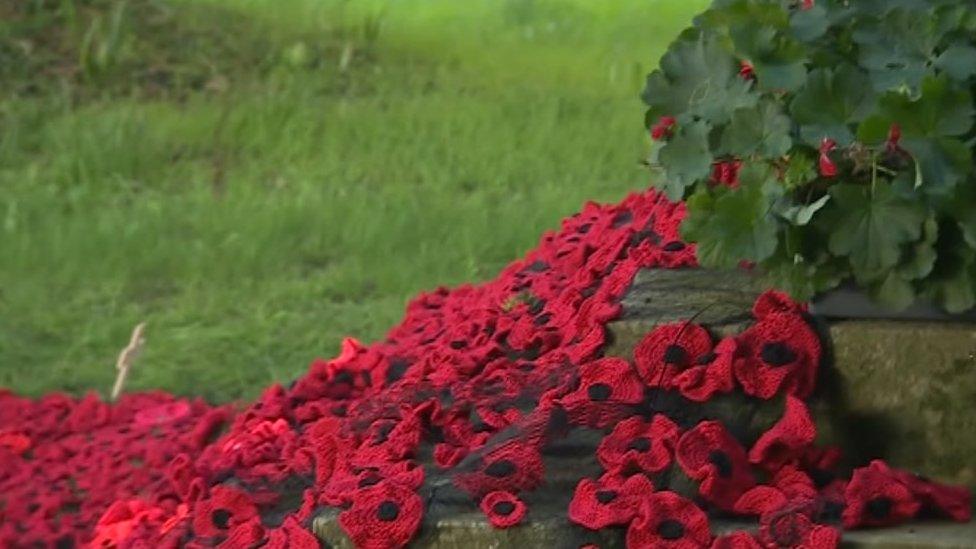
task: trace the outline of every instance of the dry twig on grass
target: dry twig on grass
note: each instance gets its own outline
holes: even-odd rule
[[[130,369],[138,356],[145,342],[143,335],[145,326],[145,322],[137,324],[133,331],[128,344],[120,353],[116,362],[117,376],[114,383],[110,397],[111,401],[116,401],[122,391]]]

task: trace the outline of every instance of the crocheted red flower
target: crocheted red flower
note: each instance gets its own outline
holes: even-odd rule
[[[840,532],[834,528],[825,525],[815,524],[805,513],[785,511],[765,515],[760,519],[759,539],[767,547],[774,547],[812,549],[834,549],[839,546]]]
[[[672,383],[684,397],[696,402],[704,402],[712,398],[715,394],[731,392],[735,386],[733,370],[733,365],[737,349],[735,338],[725,338],[718,343],[713,351],[699,358],[695,364],[675,376]]]
[[[751,463],[759,465],[770,471],[776,471],[786,464],[798,462],[816,438],[816,427],[804,402],[787,394],[784,415],[777,423],[760,437],[749,452],[749,459]]]
[[[297,520],[292,517],[287,517],[281,527],[269,532],[267,543],[261,549],[320,549],[321,546],[318,539],[306,528],[301,525]]]
[[[679,436],[679,427],[663,414],[657,414],[649,423],[640,417],[635,416],[618,423],[611,433],[602,439],[597,449],[597,458],[607,471],[628,474],[639,472],[656,473],[664,470],[671,464],[674,448]]]
[[[544,467],[541,455],[536,448],[518,441],[512,441],[490,452],[481,459],[479,469],[473,472],[456,474],[454,482],[461,490],[479,498],[490,492],[499,491],[519,492],[525,490],[531,490],[539,486],[543,480]]]
[[[855,470],[845,492],[846,507],[842,516],[844,527],[851,528],[862,526],[881,526],[895,524],[914,517],[922,506],[905,484],[901,482],[888,466],[880,460],[874,460],[868,466]]]
[[[662,491],[650,495],[642,504],[636,518],[631,522],[626,534],[626,542],[628,549],[698,549],[709,546],[711,535],[707,515],[693,503],[670,491]]]
[[[351,506],[339,515],[339,524],[356,546],[365,549],[382,549],[403,547],[414,537],[420,526],[423,515],[423,501],[412,489],[389,482],[383,482],[364,489],[354,495]]]
[[[958,486],[951,486],[938,483],[908,472],[896,469],[889,469],[889,472],[902,482],[923,505],[925,509],[939,516],[945,516],[959,522],[968,522],[972,515],[972,494],[967,488]]]
[[[246,522],[258,516],[258,511],[248,494],[237,489],[226,486],[219,485],[210,489],[210,498],[196,502],[193,511],[193,529],[196,535],[203,537],[213,537],[227,534],[229,529]]]
[[[673,388],[673,378],[708,355],[712,350],[711,336],[704,328],[696,324],[681,322],[659,326],[649,333],[639,342],[634,351],[635,367],[640,378],[650,387]]]
[[[626,411],[620,404],[636,404],[642,401],[644,393],[644,386],[629,363],[622,358],[608,357],[588,362],[580,367],[580,380],[578,388],[558,401],[566,410],[572,423],[597,428],[607,427],[626,417]]]
[[[700,481],[699,492],[706,500],[725,510],[732,510],[737,499],[756,483],[745,451],[735,438],[730,435],[719,421],[704,421],[682,435],[676,447],[676,459],[681,468],[691,479]]]
[[[805,399],[814,388],[817,369],[820,361],[821,346],[818,336],[800,315],[785,313],[771,313],[737,337],[740,358],[735,361],[734,370],[736,377],[746,393],[764,399],[769,399],[782,391]]]
[[[491,525],[496,528],[507,528],[516,525],[521,522],[527,511],[525,504],[513,494],[503,491],[495,491],[487,494],[481,500],[480,507],[488,518]]]
[[[783,313],[800,314],[808,312],[808,305],[804,303],[799,303],[795,301],[787,294],[783,292],[775,290],[767,290],[758,297],[755,302],[752,309],[753,316],[760,321],[771,314]]]
[[[710,549],[764,549],[751,533],[743,531],[738,532],[734,532],[715,538],[711,544]]]
[[[767,485],[756,486],[748,490],[739,497],[734,506],[734,511],[740,514],[763,515],[776,512],[780,512],[788,508],[792,510],[802,509],[812,514],[815,510],[818,494],[813,482],[805,473],[791,466],[780,468]]]
[[[650,480],[641,473],[626,478],[616,474],[608,473],[595,480],[587,478],[582,479],[577,485],[568,509],[568,516],[570,521],[596,531],[609,526],[628,524],[636,515],[641,501],[654,491]]]

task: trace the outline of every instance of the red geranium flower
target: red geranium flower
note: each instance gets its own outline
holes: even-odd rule
[[[683,470],[691,479],[701,481],[699,492],[704,498],[724,510],[732,510],[736,501],[743,493],[754,485],[755,481],[745,451],[736,439],[732,437],[718,421],[703,421],[692,429],[684,433],[679,440],[676,451],[676,460]]]
[[[629,526],[626,536],[627,549],[698,549],[709,546],[711,535],[707,515],[693,503],[670,491],[653,493],[643,502],[637,516]]]
[[[815,4],[815,0],[802,0],[801,3],[801,9],[804,10],[809,10],[813,8]]]
[[[888,466],[880,460],[874,460],[868,466],[855,470],[845,492],[846,506],[842,516],[844,526],[851,529],[860,526],[881,526],[895,524],[914,517],[922,506],[905,484],[901,482]]]
[[[749,80],[754,80],[755,78],[754,68],[752,64],[747,61],[743,60],[739,62],[740,64],[739,76],[744,79]]]
[[[655,140],[660,140],[670,135],[671,132],[676,123],[676,118],[669,116],[662,116],[657,123],[651,128],[651,137]]]
[[[608,471],[629,474],[636,472],[658,473],[671,465],[674,448],[679,436],[679,427],[663,414],[657,414],[649,423],[638,417],[631,417],[619,423],[600,443],[596,452],[598,460]]]
[[[826,178],[831,178],[837,176],[837,169],[836,165],[828,154],[836,148],[836,143],[834,140],[827,138],[823,138],[819,150],[819,170],[821,175]]]
[[[734,338],[726,338],[718,343],[713,352],[699,358],[695,365],[688,368],[674,377],[673,384],[684,397],[696,402],[704,402],[712,398],[715,394],[731,392],[735,387],[734,379],[733,366],[737,349],[737,345]]]
[[[701,326],[688,322],[680,322],[659,326],[642,339],[635,348],[634,353],[635,366],[640,377],[649,387],[673,388],[673,378],[687,368],[692,366],[712,351],[712,340],[708,332]]]
[[[525,504],[513,494],[503,491],[495,491],[487,494],[481,500],[480,507],[488,518],[491,525],[496,528],[508,528],[516,525],[521,522],[527,511]]]
[[[481,460],[479,469],[475,472],[458,474],[455,478],[455,484],[464,491],[476,497],[481,497],[488,493],[496,491],[505,491],[518,492],[524,490],[531,490],[539,486],[543,479],[544,466],[540,452],[536,448],[518,441],[512,441],[490,452]]]
[[[211,489],[209,498],[197,502],[193,510],[193,529],[196,535],[203,537],[213,537],[227,534],[230,529],[258,516],[258,511],[248,494],[237,489],[226,486],[218,485]]]
[[[636,404],[642,401],[644,393],[644,387],[631,366],[626,360],[613,357],[607,357],[586,363],[580,367],[580,381],[577,389],[558,401],[566,410],[572,423],[597,428],[606,427],[622,419],[627,412],[621,404]]]
[[[650,480],[641,473],[627,478],[609,472],[596,480],[584,478],[577,485],[568,512],[569,520],[592,530],[597,530],[610,526],[628,524],[636,515],[641,501],[654,491]]]
[[[423,515],[423,501],[412,489],[389,482],[382,482],[357,492],[354,496],[351,507],[339,514],[339,524],[356,546],[365,549],[385,549],[405,546],[414,536],[420,527]]]
[[[747,394],[768,400],[781,391],[803,398],[809,395],[815,385],[817,369],[819,365],[821,348],[818,336],[801,316],[787,313],[771,313],[737,337],[740,356],[735,362],[734,371],[739,382]]]
[[[741,161],[737,160],[727,161],[717,162],[713,164],[712,183],[735,189],[739,187],[738,178],[738,173],[741,166]]]
[[[804,454],[816,438],[816,427],[804,402],[797,398],[787,394],[784,416],[769,430],[760,437],[749,452],[750,462],[760,465],[771,471],[776,471],[786,464],[798,461]]]

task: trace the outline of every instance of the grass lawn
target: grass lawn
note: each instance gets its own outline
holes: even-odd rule
[[[646,151],[639,88],[671,38],[707,3],[703,0],[155,0],[152,21],[135,10],[150,0],[65,0],[46,4],[108,6],[102,12],[80,9],[28,27],[31,19],[0,21],[1,54],[40,55],[37,43],[14,38],[26,32],[49,37],[42,25],[59,25],[60,33],[41,69],[8,70],[0,84],[0,384],[19,392],[109,390],[115,358],[136,322],[147,321],[147,346],[130,378],[128,389],[158,388],[220,400],[252,396],[272,381],[286,381],[303,372],[313,357],[333,355],[346,334],[368,342],[381,337],[400,317],[406,300],[422,289],[487,279],[588,199],[615,200],[648,182],[638,162]],[[57,55],[69,56],[69,69],[61,67]]]

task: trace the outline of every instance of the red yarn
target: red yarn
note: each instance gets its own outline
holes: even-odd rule
[[[487,493],[481,500],[480,507],[488,518],[491,525],[497,528],[508,528],[519,524],[525,516],[527,509],[524,503],[514,495],[508,492],[500,491]]]
[[[804,402],[796,397],[787,394],[784,416],[768,431],[761,436],[749,452],[749,461],[771,471],[776,471],[786,464],[798,462],[801,456],[805,454],[816,438],[816,427]]]
[[[711,540],[711,535],[707,515],[690,501],[672,492],[662,491],[650,495],[642,504],[637,516],[627,529],[626,544],[628,549],[658,548],[665,549],[697,549],[708,546]]]
[[[654,488],[650,480],[642,474],[625,477],[612,473],[608,473],[595,480],[586,478],[581,480],[576,487],[573,498],[569,506],[568,515],[571,521],[592,530],[597,530],[610,526],[627,524],[635,517],[642,502],[653,492]]]
[[[662,414],[656,414],[651,422],[646,422],[639,417],[631,417],[617,424],[611,433],[602,440],[597,449],[597,458],[607,471],[626,474],[635,472],[656,473],[663,471],[671,464],[674,450],[679,434],[678,426],[672,421]]]

